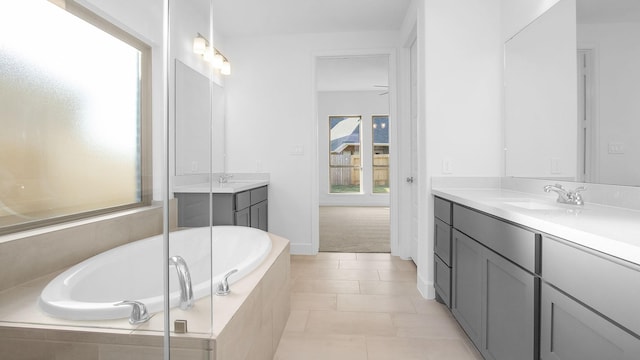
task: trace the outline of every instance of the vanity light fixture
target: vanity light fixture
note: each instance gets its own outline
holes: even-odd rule
[[[200,55],[204,55],[206,50],[208,47],[208,43],[207,39],[203,37],[199,32],[195,38],[194,37],[193,44],[193,52],[196,54]]]
[[[219,51],[215,48],[209,45],[209,43],[207,39],[198,32],[193,41],[193,51],[195,54],[203,56],[204,61],[212,64],[214,68],[219,70],[222,75],[230,75],[231,71],[230,68],[230,64],[226,57]]]
[[[225,59],[220,70],[221,74],[224,75],[229,75],[231,74],[231,70],[230,63]]]

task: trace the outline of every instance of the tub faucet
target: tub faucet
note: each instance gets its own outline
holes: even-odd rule
[[[223,280],[219,283],[218,283],[216,291],[216,295],[221,296],[225,296],[229,294],[230,290],[228,282],[228,278],[233,274],[239,270],[237,269],[233,269],[224,275]]]
[[[132,310],[129,319],[129,324],[134,325],[139,324],[147,322],[150,318],[150,316],[144,303],[137,301],[128,300],[124,300],[113,305],[116,306],[120,306],[127,305],[132,306]]]
[[[587,189],[583,186],[579,187],[572,191],[564,189],[562,185],[558,184],[553,185],[548,185],[544,186],[544,191],[548,193],[548,192],[555,191],[558,195],[557,202],[566,204],[579,205],[583,205],[584,203],[581,193]]]
[[[180,286],[180,309],[187,310],[193,306],[193,295],[192,284],[189,270],[186,261],[180,256],[174,256],[169,259],[170,265],[174,265],[176,268],[179,282]]]

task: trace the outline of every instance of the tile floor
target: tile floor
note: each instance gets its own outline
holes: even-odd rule
[[[368,253],[320,253],[315,256],[291,256],[291,315],[273,360],[361,360],[481,360],[482,358],[444,306],[432,300],[423,300],[416,288],[416,268],[412,261],[404,261],[388,254]]]

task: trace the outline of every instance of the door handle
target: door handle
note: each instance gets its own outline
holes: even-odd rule
[[[407,177],[406,180],[407,183],[413,183],[414,181],[414,179],[412,175],[411,177]]]

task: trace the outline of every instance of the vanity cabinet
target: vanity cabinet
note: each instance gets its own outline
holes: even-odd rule
[[[538,360],[539,296],[540,278],[535,272],[540,246],[540,238],[533,232],[479,212],[453,204],[452,261],[452,296],[451,311],[464,330],[486,359],[503,360]]]
[[[451,266],[451,235],[452,231],[451,212],[451,202],[436,197],[434,201],[435,212],[434,223],[434,282],[437,300],[451,308],[451,275],[452,271]]]
[[[640,266],[589,249],[555,237],[545,236],[543,240],[543,260],[542,264],[544,284],[542,291],[541,359],[565,360],[570,359],[590,360],[603,359],[618,359],[623,360],[640,359],[640,298]]]
[[[178,200],[178,227],[196,227],[209,226],[211,221],[211,225],[226,225],[249,226],[266,231],[268,230],[268,208],[267,185],[257,188],[236,193],[176,193],[175,195]]]

